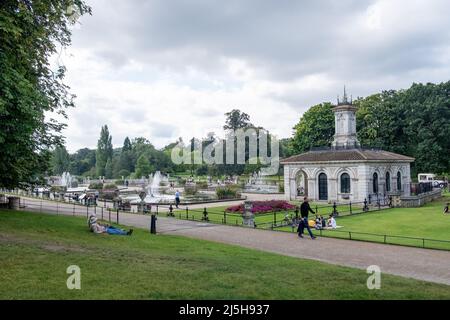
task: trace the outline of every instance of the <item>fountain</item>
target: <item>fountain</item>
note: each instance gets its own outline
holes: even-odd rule
[[[278,185],[276,183],[272,184],[270,184],[266,181],[264,180],[264,176],[260,171],[256,172],[254,172],[250,177],[248,182],[245,186],[244,192],[255,193],[278,193],[279,191]]]
[[[60,186],[66,187],[67,188],[71,188],[72,186],[73,180],[74,180],[72,176],[71,176],[69,172],[63,172],[63,173],[60,180]]]
[[[174,194],[172,195],[167,195],[162,193],[163,187],[160,183],[164,183],[168,184],[168,176],[163,175],[160,171],[156,171],[154,174],[149,176],[149,183],[146,187],[147,195],[144,200],[148,203],[172,202],[173,202],[175,198]]]

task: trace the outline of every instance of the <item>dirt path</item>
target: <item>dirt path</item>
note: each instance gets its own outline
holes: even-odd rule
[[[296,234],[263,230],[195,222],[159,216],[157,222],[157,233],[162,234],[168,234],[184,236],[240,246],[295,257],[316,260],[338,265],[353,267],[364,269],[371,265],[378,265],[382,272],[401,276],[450,285],[450,252],[437,250],[406,247],[319,237],[315,240],[311,240],[305,235],[305,239],[299,239]],[[133,214],[120,213],[120,224],[148,229],[150,225],[150,216]],[[23,210],[56,213],[56,206],[54,202],[44,201],[41,209],[39,200],[27,200],[28,207]],[[58,214],[73,215],[73,205],[59,204]],[[85,210],[75,211],[75,215],[86,216]]]

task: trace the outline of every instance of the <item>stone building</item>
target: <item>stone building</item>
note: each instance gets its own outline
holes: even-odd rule
[[[410,195],[410,163],[414,161],[414,158],[382,150],[363,148],[358,141],[356,131],[356,107],[348,100],[344,90],[344,97],[333,109],[335,116],[335,135],[331,147],[316,148],[304,153],[287,158],[280,162],[284,167],[284,187],[287,200],[301,199],[306,195],[314,201],[339,202],[360,202],[371,199],[386,199],[390,196],[397,198]]]

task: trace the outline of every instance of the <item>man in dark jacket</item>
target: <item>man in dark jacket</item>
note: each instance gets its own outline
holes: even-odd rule
[[[315,214],[315,213],[311,208],[309,204],[308,199],[307,197],[304,197],[304,200],[300,207],[301,219],[299,226],[297,231],[300,238],[303,238],[304,227],[305,229],[305,226],[312,240],[316,238],[313,234],[309,226],[308,220],[308,216],[309,212]]]

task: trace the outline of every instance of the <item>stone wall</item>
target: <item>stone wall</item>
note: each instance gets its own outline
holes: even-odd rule
[[[403,207],[419,207],[429,202],[442,196],[442,189],[437,188],[430,192],[429,192],[414,196],[415,195],[405,196],[401,196],[400,199],[400,206]]]

